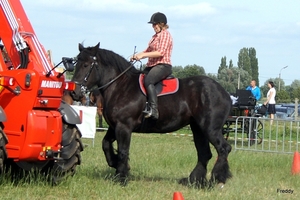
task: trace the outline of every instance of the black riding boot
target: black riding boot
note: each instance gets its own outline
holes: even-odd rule
[[[147,90],[148,102],[150,109],[151,110],[147,110],[147,107],[145,111],[142,111],[146,114],[145,117],[146,118],[152,117],[154,119],[158,119],[159,115],[157,107],[157,96],[155,88],[156,87],[152,84],[151,84],[145,89]]]

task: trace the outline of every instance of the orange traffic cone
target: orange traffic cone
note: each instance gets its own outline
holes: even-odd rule
[[[299,152],[295,152],[294,154],[292,168],[291,170],[292,174],[296,174],[300,173],[300,156]]]
[[[173,200],[184,200],[184,199],[181,193],[179,192],[174,192],[173,196]]]

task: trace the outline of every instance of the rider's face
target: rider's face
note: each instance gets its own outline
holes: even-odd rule
[[[161,29],[159,25],[160,24],[152,24],[152,26],[155,32],[158,33],[162,30]]]

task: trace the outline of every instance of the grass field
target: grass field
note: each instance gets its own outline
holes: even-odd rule
[[[293,155],[287,154],[275,154],[258,152],[236,151],[232,151],[228,159],[233,176],[228,182],[223,189],[216,188],[212,190],[202,190],[186,187],[178,184],[177,182],[180,178],[187,177],[196,164],[196,152],[191,136],[181,136],[153,134],[133,134],[130,155],[131,174],[129,183],[125,188],[111,181],[115,171],[107,166],[102,149],[101,144],[104,132],[96,132],[95,145],[93,148],[91,139],[83,139],[83,142],[88,145],[82,153],[83,163],[77,168],[77,172],[74,177],[70,177],[57,186],[52,186],[41,180],[31,180],[27,179],[18,183],[14,183],[3,178],[1,180],[1,199],[28,199],[32,200],[39,199],[78,199],[83,200],[87,199],[104,200],[172,200],[174,191],[180,191],[186,200],[215,199],[238,199],[251,199],[255,200],[260,199],[300,199],[300,175],[291,175],[291,168]],[[216,153],[213,149],[213,157],[208,165],[209,175],[216,158]],[[293,190],[292,194],[279,192],[279,190]]]

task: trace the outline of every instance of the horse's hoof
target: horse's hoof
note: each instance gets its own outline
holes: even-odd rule
[[[225,185],[224,183],[218,183],[217,188],[222,189],[226,186]]]
[[[120,186],[124,187],[127,186],[128,182],[128,177],[127,176],[123,177],[125,176],[120,176],[120,174],[116,174],[113,178],[113,180],[112,178],[113,182],[120,184]]]
[[[121,178],[120,181],[120,186],[122,187],[126,187],[128,183],[128,180],[125,176],[124,178]]]
[[[196,180],[192,182],[191,182],[189,177],[187,178],[183,178],[179,180],[179,184],[190,187],[200,189],[205,189],[207,187],[207,183],[206,179],[202,179],[200,182],[200,180]]]

